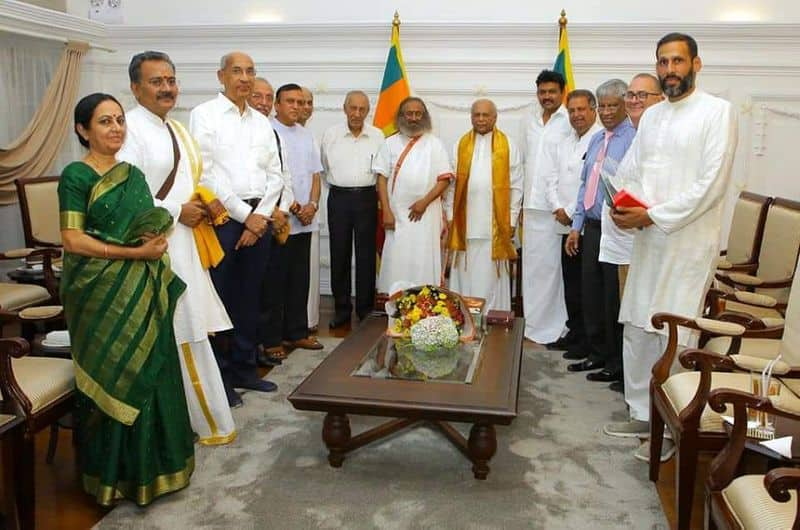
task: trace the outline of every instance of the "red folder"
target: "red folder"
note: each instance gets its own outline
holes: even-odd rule
[[[647,209],[648,205],[643,201],[634,195],[623,189],[622,189],[613,196],[613,207],[641,207]]]

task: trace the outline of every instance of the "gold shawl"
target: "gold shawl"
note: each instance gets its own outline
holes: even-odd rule
[[[180,140],[189,159],[195,190],[191,200],[200,200],[206,206],[209,216],[209,223],[202,222],[193,228],[193,234],[203,268],[215,267],[223,260],[224,254],[213,227],[223,224],[228,221],[228,212],[211,190],[199,185],[199,181],[202,173],[202,159],[196,142],[189,134],[180,122],[169,120],[170,124]]]
[[[510,149],[507,136],[496,128],[493,130],[492,147],[492,260],[516,260],[516,250],[512,242],[512,235],[510,223]],[[456,179],[453,209],[453,220],[447,248],[453,253],[466,250],[466,220],[468,183],[475,144],[475,131],[471,130],[460,139],[458,147],[458,158],[456,162]]]

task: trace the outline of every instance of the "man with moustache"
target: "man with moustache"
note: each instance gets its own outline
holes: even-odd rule
[[[372,170],[372,163],[384,140],[383,132],[364,122],[371,108],[368,97],[363,91],[355,90],[347,93],[343,106],[346,122],[329,128],[322,137],[321,152],[325,178],[330,190],[327,205],[327,212],[330,240],[331,283],[335,307],[334,317],[328,325],[332,329],[340,327],[350,322],[353,309],[351,294],[352,277],[351,260],[355,246],[355,310],[359,319],[365,319],[373,309],[375,294],[376,266],[377,193],[375,185],[376,177]]]
[[[247,104],[247,99],[251,96],[255,77],[255,67],[251,57],[241,52],[232,52],[222,56],[217,76],[224,89],[216,98],[199,105],[191,113],[190,128],[200,147],[203,169],[201,183],[213,191],[229,212],[230,220],[215,229],[226,257],[211,273],[213,282],[234,324],[233,333],[217,334],[213,341],[230,405],[238,405],[242,399],[234,392],[233,387],[265,392],[276,390],[276,384],[258,378],[256,364],[260,294],[265,274],[271,237],[266,237],[269,219],[278,202],[283,186],[280,161],[276,140],[268,119]]]
[[[516,259],[516,249],[512,240],[521,205],[523,173],[518,150],[502,131],[496,128],[497,108],[490,99],[478,99],[471,105],[472,130],[463,136],[454,147],[456,174],[452,205],[448,243],[447,247],[452,265],[449,284],[451,289],[461,294],[486,299],[486,309],[511,310],[509,262]]]
[[[641,117],[635,141],[619,168],[617,178],[619,185],[641,199],[648,207],[618,207],[611,211],[611,219],[622,229],[635,229],[630,267],[620,311],[620,322],[624,324],[623,344],[625,397],[630,409],[631,423],[606,425],[604,432],[621,436],[637,435],[650,419],[649,384],[653,365],[664,351],[667,343],[666,330],[655,330],[650,320],[655,312],[668,312],[695,318],[700,317],[706,290],[712,280],[719,246],[723,200],[730,184],[730,171],[737,143],[737,116],[731,104],[696,88],[695,77],[702,67],[695,40],[687,34],[669,33],[656,46],[656,69],[666,100],[649,108]],[[636,453],[635,457],[647,461],[660,445],[662,460],[672,449],[671,445],[657,442],[651,448],[645,443]],[[686,330],[680,329],[678,345],[687,346],[695,340]]]
[[[619,229],[611,219],[609,206],[604,203],[602,217],[599,261],[617,265],[620,296],[618,298],[622,299],[630,261],[630,257],[633,241],[634,231]],[[658,78],[648,73],[641,73],[634,76],[625,95],[625,107],[629,118],[634,128],[638,127],[639,120],[646,109],[664,99]],[[609,388],[620,393],[624,392],[624,386],[621,379],[610,383]]]
[[[523,210],[523,240],[522,244],[523,300],[525,323],[525,337],[538,343],[545,344],[555,343],[551,347],[564,348],[573,342],[575,335],[571,334],[560,340],[565,330],[567,315],[561,271],[561,238],[557,231],[558,226],[546,197],[545,175],[549,172],[542,159],[541,152],[546,142],[558,143],[568,136],[571,130],[566,109],[563,105],[565,81],[560,73],[544,69],[536,79],[537,97],[540,107],[533,117],[525,123],[523,150],[525,172]]]
[[[309,285],[309,259],[312,230],[317,226],[316,217],[320,192],[320,155],[310,131],[299,125],[298,118],[303,98],[301,87],[295,84],[286,84],[277,89],[275,104],[276,116],[271,119],[272,126],[279,136],[286,167],[291,175],[295,202],[291,207],[290,234],[285,244],[281,246],[274,246],[270,255],[269,272],[270,284],[273,288],[267,301],[267,320],[262,335],[265,351],[270,352],[284,344],[289,347],[316,350],[324,348],[321,343],[309,336],[308,329],[307,309]]]
[[[596,98],[590,90],[576,89],[568,94],[566,106],[572,131],[567,137],[560,141],[546,143],[542,152],[548,172],[545,177],[547,200],[557,223],[555,229],[562,239],[561,270],[564,286],[564,296],[568,318],[567,323],[572,338],[567,351],[562,356],[566,359],[575,360],[586,358],[589,347],[586,342],[582,302],[582,252],[578,251],[573,255],[567,254],[564,246],[572,223],[572,218],[576,209],[576,199],[581,181],[581,172],[585,155],[591,138],[603,128],[596,122]]]
[[[421,98],[409,97],[400,102],[395,122],[399,133],[386,139],[373,164],[373,169],[377,174],[378,192],[386,234],[378,283],[378,291],[391,294],[396,282],[409,282],[413,285],[429,284],[440,285],[442,277],[440,239],[442,231],[442,196],[454,176],[448,156],[441,141],[431,133],[432,126],[429,111]]]
[[[613,167],[624,157],[632,142],[636,133],[627,117],[624,100],[628,85],[617,78],[602,83],[597,90],[598,112],[604,130],[597,133],[590,140],[581,174],[581,183],[578,191],[576,208],[572,222],[572,228],[565,242],[565,250],[568,255],[574,255],[582,246],[582,301],[588,350],[586,359],[568,366],[568,370],[574,372],[602,369],[586,376],[589,381],[612,382],[622,378],[622,326],[618,323],[619,301],[618,273],[616,265],[600,262],[599,257],[603,205],[607,199],[607,194],[600,175],[609,165]]]
[[[275,278],[268,273],[262,284],[260,330],[262,343],[257,356],[257,365],[264,367],[268,367],[282,364],[282,360],[286,358],[286,352],[282,345],[263,350],[263,335],[269,324],[269,301],[273,294]],[[294,200],[291,175],[286,164],[283,159],[283,151],[278,133],[273,129],[278,149],[283,179],[283,186],[279,203],[273,211],[268,232],[272,236],[288,227],[290,210]],[[265,78],[255,77],[252,92],[248,100],[250,106],[268,118],[273,110],[274,100],[274,91],[272,86]],[[281,252],[279,242],[274,241],[270,243],[270,255]]]
[[[193,431],[198,435],[200,443],[208,445],[227,444],[236,438],[236,431],[220,373],[208,335],[231,329],[232,324],[202,262],[194,239],[193,228],[209,219],[204,204],[193,196],[200,177],[199,153],[194,142],[182,124],[167,117],[175,105],[178,91],[174,65],[168,55],[154,50],[135,54],[129,65],[130,86],[138,105],[126,113],[127,132],[124,145],[117,155],[119,159],[131,163],[143,171],[156,205],[166,208],[176,222],[168,237],[170,261],[173,271],[186,283],[186,289],[177,302],[174,318],[174,330],[177,343],[188,410]]]

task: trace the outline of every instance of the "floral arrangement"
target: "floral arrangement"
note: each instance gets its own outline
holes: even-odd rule
[[[414,324],[410,330],[410,334],[411,342],[416,349],[426,352],[434,352],[444,349],[452,349],[459,343],[459,332],[453,320],[449,316],[440,315],[423,319]]]
[[[465,325],[465,314],[461,307],[463,303],[457,296],[443,289],[428,284],[422,287],[409,289],[393,296],[387,306],[388,311],[394,321],[390,328],[393,335],[401,337],[410,337],[412,327],[418,323],[432,317],[444,317],[453,323],[458,333],[463,332]]]

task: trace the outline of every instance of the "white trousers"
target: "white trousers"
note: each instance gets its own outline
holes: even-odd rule
[[[466,252],[459,254],[451,270],[449,284],[450,289],[462,295],[482,298],[486,299],[486,309],[511,310],[510,278],[507,261],[495,262],[492,258],[492,242],[488,239],[468,239],[466,245]]]
[[[630,324],[625,324],[623,334],[623,370],[625,398],[632,419],[643,421],[650,421],[650,383],[652,375],[652,368],[665,351],[668,340],[667,335],[648,331]],[[674,373],[679,365],[677,354],[669,373]],[[680,354],[688,346],[679,344],[676,353]]]
[[[320,232],[317,230],[312,232],[310,251],[309,284],[308,302],[307,304],[308,328],[314,328],[318,326],[319,320],[320,286]]]
[[[237,437],[231,410],[228,403],[219,369],[209,340],[205,340],[196,342],[178,344],[178,349],[186,398],[192,429],[199,437],[200,443],[206,445],[219,445],[229,443]]]
[[[561,266],[561,252],[562,236],[556,232],[556,223],[551,213],[545,211],[526,209],[523,216],[523,279],[523,307],[525,319],[525,337],[541,344],[553,342],[560,338],[566,330],[567,315]]]

